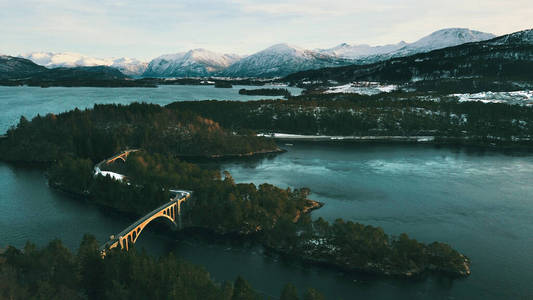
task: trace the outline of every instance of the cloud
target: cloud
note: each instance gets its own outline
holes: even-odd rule
[[[260,13],[279,16],[282,15],[294,15],[310,17],[328,17],[343,16],[357,14],[390,11],[399,5],[395,2],[383,3],[376,1],[352,1],[342,0],[330,1],[308,0],[282,1],[271,1],[239,0],[233,0],[232,2],[238,5],[243,12],[248,13]]]
[[[2,33],[0,52],[14,54],[36,51],[72,51],[101,57],[116,56],[131,56],[148,59],[163,53],[171,53],[201,47],[217,51],[245,54],[260,50],[274,43],[285,42],[309,48],[330,47],[343,42],[376,44],[395,43],[401,40],[413,41],[438,29],[449,27],[464,27],[501,34],[532,27],[533,3],[529,0],[498,1],[494,0],[453,0],[443,1],[421,0],[337,0],[333,1],[305,0],[262,0],[191,0],[185,1],[163,0],[156,1],[124,0],[109,1],[105,0],[28,0],[8,1],[0,1],[0,26]]]

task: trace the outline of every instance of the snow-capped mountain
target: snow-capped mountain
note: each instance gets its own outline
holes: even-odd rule
[[[154,59],[149,63],[147,68],[143,75],[145,76],[162,77],[197,77],[214,75],[223,70],[233,63],[239,60],[241,57],[234,54],[222,54],[203,49],[196,49],[180,53],[163,55]]]
[[[342,58],[354,60],[354,64],[363,64],[372,63],[385,60],[396,57],[401,57],[428,52],[435,50],[459,45],[472,42],[476,42],[488,40],[496,36],[492,34],[463,28],[449,28],[436,31],[412,43],[401,42],[397,44],[393,44],[381,46],[357,45],[350,45],[345,43],[330,49],[320,49],[319,52]]]
[[[384,61],[391,58],[403,57],[467,43],[483,41],[495,38],[492,34],[461,28],[450,28],[437,31],[413,43],[402,42],[394,44],[379,46],[341,44],[335,47],[327,49],[308,50],[286,44],[277,44],[249,56],[241,56],[233,54],[222,54],[203,49],[196,49],[174,54],[161,55],[147,63],[135,59],[125,58],[97,58],[75,53],[65,52],[66,53],[35,52],[19,56],[31,60],[36,63],[47,67],[106,66],[114,67],[127,75],[140,75],[148,77],[193,77],[216,76],[241,77],[277,77],[300,71],[354,64],[360,65]],[[531,42],[533,34],[530,30],[506,37],[512,40],[518,39]],[[495,43],[505,43],[506,40],[495,39]]]
[[[224,76],[237,77],[269,77],[284,76],[294,72],[331,66],[336,66],[343,65],[346,61],[341,59],[317,52],[300,48],[283,43],[274,45],[268,48],[242,59],[228,67],[223,73]]]
[[[355,64],[373,63],[395,57],[407,56],[471,42],[481,41],[491,39],[494,35],[468,29],[452,28],[437,31],[413,43],[399,42],[401,43],[380,46],[358,45],[350,45],[345,43],[329,49],[308,50],[293,46],[284,43],[275,45],[237,61],[217,74],[230,77],[272,77],[283,76],[299,71]],[[160,76],[173,76],[166,72],[159,72]],[[167,65],[163,63],[163,69]]]
[[[531,89],[531,70],[533,70],[533,30],[525,30],[488,40],[468,43],[403,57],[398,57],[369,64],[356,64],[339,68],[328,68],[292,74],[284,79],[291,84],[305,86],[311,83],[315,86],[320,85],[328,87],[332,85],[343,85],[355,82],[369,81],[393,84],[400,84],[408,85],[409,89],[422,90],[442,91],[447,92],[451,85],[457,91],[465,91],[470,92],[490,88],[506,90],[518,89]],[[432,43],[425,43],[427,47]]]
[[[116,68],[126,75],[141,75],[144,71],[146,69],[147,63],[131,58],[97,58],[77,53],[67,52],[60,53],[48,52],[34,52],[18,56],[20,57],[28,59],[39,65],[49,68],[62,67],[95,66],[108,66]]]
[[[318,49],[317,51],[321,53],[337,57],[349,59],[359,59],[370,56],[387,54],[398,50],[409,44],[403,41],[396,44],[392,44],[380,46],[371,46],[366,44],[354,45],[343,43],[335,47],[327,49]]]
[[[413,43],[408,44],[401,48],[391,53],[393,57],[406,56],[420,53],[429,52],[435,50],[459,45],[472,42],[478,42],[488,40],[496,37],[495,35],[478,31],[462,28],[449,28],[445,29],[439,30]]]

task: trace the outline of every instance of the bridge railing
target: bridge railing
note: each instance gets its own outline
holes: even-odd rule
[[[158,207],[139,219],[116,235],[113,236],[113,238],[100,247],[100,251],[104,254],[107,249],[120,242],[121,238],[129,234],[139,226],[143,223],[157,214],[175,204],[185,201],[191,197],[193,191],[170,189],[171,193],[176,193],[176,196],[174,197],[168,202]]]

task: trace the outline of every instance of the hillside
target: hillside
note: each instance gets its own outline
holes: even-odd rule
[[[240,59],[239,55],[229,54],[222,54],[203,49],[196,49],[185,52],[173,54],[163,55],[150,61],[145,72],[144,71],[143,76],[152,77],[195,77],[210,76],[218,73]]]
[[[54,52],[32,52],[19,56],[32,61],[37,64],[48,68],[69,67],[106,66],[115,68],[127,75],[136,76],[142,75],[148,64],[133,58],[97,58],[77,53],[65,52],[56,53]]]
[[[8,56],[0,56],[0,80],[25,78],[46,71],[47,69],[32,62],[30,60]]]
[[[47,87],[52,86],[89,86],[112,87],[135,86],[153,86],[153,84],[148,82],[131,80],[116,68],[105,66],[79,67],[62,67],[49,69],[43,66],[38,65],[27,59],[8,56],[0,56],[0,85],[11,85],[9,86],[23,85]]]
[[[476,84],[489,85],[493,83],[500,85],[504,82],[521,85],[533,83],[533,42],[531,30],[527,30],[485,41],[466,44],[400,58],[394,58],[381,62],[364,65],[356,65],[334,68],[326,68],[295,73],[282,79],[294,85],[305,87],[322,87],[349,83],[359,81],[374,81],[399,84],[420,89],[438,89],[442,85],[458,87],[463,84],[470,88],[474,88]]]
[[[278,44],[244,58],[233,64],[221,73],[229,77],[272,77],[285,76],[291,73],[303,70],[316,69],[329,66],[347,65],[349,61],[344,59],[340,59],[335,57],[296,47],[285,44]]]
[[[364,44],[360,45],[352,45],[345,43],[330,49],[318,49],[320,53],[326,54],[341,58],[352,59],[355,64],[366,64],[386,60],[395,57],[402,57],[430,51],[459,45],[472,42],[477,42],[491,39],[497,36],[490,33],[486,33],[465,28],[446,28],[434,32],[412,43],[407,43],[403,41],[396,44],[392,44],[380,46],[372,46]]]

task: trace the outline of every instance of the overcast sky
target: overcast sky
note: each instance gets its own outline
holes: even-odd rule
[[[328,48],[344,42],[355,44],[367,43],[372,45],[396,43],[402,40],[412,42],[438,29],[453,27],[464,27],[497,34],[504,34],[533,27],[533,0],[445,0],[329,0],[325,1],[311,0],[222,0],[166,1],[146,0],[139,1],[111,0],[96,0],[86,1],[64,0],[31,1],[23,0],[0,0],[0,53],[14,55],[35,51],[76,52],[98,57],[125,56],[147,60],[165,53],[173,53],[195,48],[204,48],[219,52],[243,54],[253,53],[276,43],[284,42],[306,48]]]

